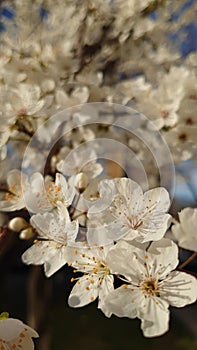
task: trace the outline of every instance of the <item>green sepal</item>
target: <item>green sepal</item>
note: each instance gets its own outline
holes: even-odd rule
[[[9,313],[7,312],[2,312],[0,315],[0,320],[3,320],[9,318]]]

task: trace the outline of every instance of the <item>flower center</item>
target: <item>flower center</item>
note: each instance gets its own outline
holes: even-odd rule
[[[129,227],[130,228],[134,230],[137,230],[143,223],[143,221],[139,218],[135,216],[131,215],[127,217],[128,221]]]
[[[27,110],[25,108],[21,108],[21,109],[17,111],[17,117],[23,117],[27,116]]]
[[[161,117],[164,119],[166,119],[169,115],[169,111],[163,110],[161,110],[160,113],[161,113]]]
[[[52,206],[55,206],[57,202],[58,201],[62,201],[63,203],[63,199],[60,193],[61,189],[61,187],[54,184],[56,183],[52,182],[51,183],[47,185],[47,190],[46,192],[47,198]]]
[[[93,268],[94,273],[98,273],[100,276],[102,278],[107,275],[110,274],[110,271],[107,265],[104,261],[97,260],[97,266]]]
[[[156,279],[149,279],[151,280],[142,281],[139,286],[143,293],[147,295],[148,296],[159,296],[159,291],[158,284]]]
[[[22,190],[18,187],[20,186],[16,183],[13,183],[11,187],[10,187],[8,192],[5,195],[5,199],[7,202],[11,202],[12,200],[16,200],[16,199],[21,197],[22,195]]]
[[[61,191],[61,187],[56,185],[54,182],[52,182],[45,185],[46,194],[45,192],[46,196],[43,197],[38,191],[36,194],[36,196],[38,201],[38,205],[41,209],[41,207],[50,205],[54,207],[56,207],[57,202],[59,201],[63,202],[66,200],[63,195]]]

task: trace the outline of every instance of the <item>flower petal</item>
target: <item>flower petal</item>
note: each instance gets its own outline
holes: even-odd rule
[[[108,308],[105,307],[105,300],[108,294],[114,290],[114,286],[113,281],[114,283],[114,278],[112,275],[108,275],[103,278],[103,279],[99,289],[99,297],[98,308],[101,309],[106,316],[109,317],[111,316],[111,312],[108,311]]]
[[[95,300],[98,296],[99,292],[99,277],[95,275],[96,276],[87,276],[85,275],[78,280],[73,288],[69,297],[68,302],[69,306],[76,308],[77,307],[81,307],[86,305],[90,303]]]
[[[145,337],[154,337],[159,336],[163,334],[168,331],[169,325],[169,313],[168,306],[164,301],[157,298],[157,301],[153,298],[148,298],[148,301],[146,301],[146,305],[142,311],[140,313],[138,317],[142,320],[141,324],[141,328]]]
[[[108,295],[105,299],[105,306],[104,304],[105,316],[110,317],[112,313],[119,317],[126,317],[133,318],[137,317],[137,311],[136,307],[141,301],[143,297],[142,293],[138,289],[134,289],[129,286],[128,285],[125,289],[123,285],[110,293]]]
[[[43,264],[52,257],[53,257],[56,252],[56,243],[54,242],[42,241],[38,241],[32,246],[23,253],[22,257],[22,261],[26,264],[42,265]]]
[[[49,277],[59,270],[62,267],[67,263],[67,247],[62,247],[58,249],[56,249],[56,253],[52,256],[46,262],[45,260],[44,267],[45,274],[48,278]]]
[[[161,287],[161,297],[165,300],[171,305],[177,307],[182,307],[188,304],[190,304],[196,301],[197,297],[197,282],[196,278],[186,273],[177,271],[173,271],[169,276],[170,277],[166,279]]]

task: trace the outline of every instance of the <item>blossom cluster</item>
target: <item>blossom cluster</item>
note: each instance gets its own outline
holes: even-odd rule
[[[9,191],[5,196],[5,200],[1,202],[2,209],[7,211],[26,207],[32,214],[29,224],[18,217],[10,221],[10,229],[24,232],[24,227],[29,230],[34,238],[33,245],[22,254],[22,261],[27,264],[44,265],[44,270],[47,277],[51,276],[66,264],[74,268],[74,273],[79,272],[83,275],[79,277],[72,277],[71,282],[76,282],[69,296],[68,303],[70,307],[81,307],[92,302],[98,297],[98,306],[108,318],[113,314],[121,317],[138,318],[142,320],[141,327],[145,336],[150,337],[158,336],[168,331],[169,315],[169,305],[179,307],[195,302],[197,295],[197,279],[189,274],[177,270],[178,262],[178,246],[172,241],[164,236],[171,222],[171,216],[167,213],[170,205],[169,194],[165,188],[160,187],[149,190],[144,193],[139,185],[130,179],[125,177],[110,179],[106,178],[98,180],[91,192],[92,182],[102,170],[102,165],[94,161],[85,166],[82,172],[66,178],[61,172],[56,173],[55,182],[50,179],[44,179],[40,173],[35,173],[30,179],[25,181],[24,191],[20,193],[15,190],[20,187],[18,182],[11,183],[12,176],[17,179],[16,172],[12,171],[9,178]],[[114,281],[117,277],[123,284],[118,288],[114,289]],[[177,224],[172,228],[181,243],[182,236],[177,233]],[[83,186],[77,181],[80,176],[81,180],[86,173],[86,181]]]
[[[100,102],[118,103],[122,105],[131,106],[148,117],[160,131],[168,144],[176,161],[184,160],[194,155],[196,151],[196,98],[197,94],[196,63],[196,52],[191,52],[184,61],[180,53],[168,39],[169,33],[175,36],[183,22],[185,26],[194,19],[196,2],[184,10],[180,21],[172,22],[172,17],[177,15],[184,4],[184,0],[178,2],[158,0],[132,1],[105,1],[52,1],[7,1],[2,5],[0,43],[1,54],[0,59],[0,114],[1,118],[0,139],[1,159],[5,159],[8,151],[6,145],[14,145],[18,159],[35,131],[55,113],[70,107],[85,103]],[[46,134],[39,137],[41,142],[50,142],[53,133],[46,122]],[[136,152],[136,145],[128,140],[127,144]],[[8,161],[0,172],[4,175],[8,166]],[[137,150],[145,160],[146,155],[140,153],[141,145],[138,145]]]

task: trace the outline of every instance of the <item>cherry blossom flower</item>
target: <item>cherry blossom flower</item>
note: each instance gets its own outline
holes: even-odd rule
[[[127,178],[116,178],[118,179],[106,180],[101,181],[99,190],[103,192],[102,198],[104,198],[88,210],[88,216],[93,223],[97,224],[102,232],[102,225],[106,232],[107,238],[115,241],[122,239],[129,241],[136,239],[142,243],[148,241],[161,239],[165,233],[170,223],[170,215],[166,213],[170,204],[169,194],[165,188],[156,188],[148,191],[143,194],[141,187],[135,182]],[[110,200],[111,203],[109,205],[109,198],[105,196],[106,188],[111,188],[113,195]]]
[[[169,131],[163,132],[163,135],[166,141],[170,148],[174,161],[177,162],[183,161],[188,159],[192,157],[196,153],[197,131],[197,126],[195,125],[189,125],[179,124],[174,128],[170,129]]]
[[[44,101],[40,99],[41,93],[39,86],[31,84],[22,83],[17,86],[17,89],[11,88],[8,90],[6,86],[2,91],[0,103],[4,105],[2,115],[4,119],[8,125],[13,125],[19,117],[23,118],[23,117],[35,115],[40,111],[44,104]]]
[[[182,307],[195,301],[197,297],[197,280],[192,276],[183,272],[174,271],[178,263],[178,249],[175,243],[167,239],[162,239],[161,241],[153,242],[149,248],[145,250],[133,245],[131,245],[126,242],[118,242],[109,252],[107,258],[107,264],[112,273],[119,274],[124,277],[125,284],[115,290],[108,295],[105,300],[105,308],[119,317],[126,317],[133,318],[137,317],[142,320],[141,326],[144,336],[149,337],[155,337],[163,334],[168,330],[169,316],[169,305],[177,307]]]
[[[111,274],[106,262],[108,252],[112,245],[96,247],[85,247],[73,250],[70,254],[70,265],[74,267],[76,271],[83,272],[84,276],[77,278],[72,278],[72,281],[78,280],[77,281],[72,290],[70,294],[68,302],[69,306],[76,308],[84,306],[94,301],[98,297],[99,299],[98,306],[106,315],[110,315],[105,308],[104,303],[105,298],[109,292],[113,290],[113,277]]]
[[[32,340],[33,337],[36,338],[39,336],[37,332],[27,325],[25,324],[21,321],[17,319],[12,318],[8,318],[8,314],[7,313],[3,313],[1,314],[0,315],[0,346],[1,350],[11,350],[15,349],[28,350],[33,350],[34,348],[34,344]]]
[[[179,219],[180,222],[176,221],[175,225],[172,226],[172,232],[175,238],[178,242],[178,245],[183,248],[193,251],[197,251],[197,237],[196,233],[197,217],[197,208],[191,208],[187,207],[189,208],[185,208],[178,213]]]
[[[44,179],[41,173],[34,173],[30,180],[30,185],[27,186],[24,193],[25,203],[28,210],[33,213],[41,213],[53,210],[57,207],[57,203],[61,202],[67,207],[71,204],[74,198],[76,192],[75,187],[69,186],[64,176],[60,173],[56,173],[55,182],[50,179]]]
[[[60,161],[57,165],[57,170],[61,172],[65,175],[70,176],[69,181],[70,184],[76,187],[78,187],[80,181],[82,176],[86,187],[90,181],[92,179],[99,175],[102,172],[103,168],[101,164],[97,162],[97,157],[95,151],[86,145],[81,148],[77,148],[71,151],[65,159]]]
[[[3,211],[12,211],[19,210],[25,207],[25,204],[23,196],[22,185],[22,180],[25,181],[27,180],[24,174],[23,173],[23,177],[21,177],[21,173],[18,169],[14,169],[10,171],[9,170],[7,177],[8,191],[2,193],[1,198],[0,205],[0,209]]]
[[[74,243],[78,232],[78,222],[75,220],[71,221],[67,210],[63,204],[60,201],[57,205],[57,211],[49,213],[47,212],[43,214],[37,214],[32,217],[30,221],[31,225],[37,230],[38,236],[36,240],[34,240],[34,245],[24,252],[22,256],[22,261],[27,264],[41,265],[44,264],[44,270],[47,277],[49,277],[57,271],[63,266],[67,263],[68,255],[68,245]]]

